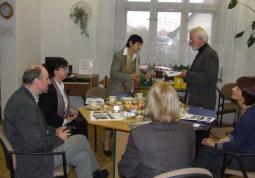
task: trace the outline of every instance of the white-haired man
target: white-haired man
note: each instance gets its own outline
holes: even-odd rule
[[[218,56],[214,49],[213,49],[207,44],[208,40],[208,34],[204,29],[200,27],[196,27],[190,31],[189,37],[190,39],[189,43],[193,50],[198,50],[198,53],[195,58],[192,64],[190,69],[182,71],[180,76],[184,78],[188,84],[188,93],[187,100],[189,105],[201,107],[213,110],[215,109],[216,101],[216,89],[218,74],[219,61]]]

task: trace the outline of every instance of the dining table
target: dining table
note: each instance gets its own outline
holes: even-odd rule
[[[121,120],[95,120],[91,118],[91,114],[94,110],[90,109],[87,104],[87,106],[83,106],[79,108],[79,111],[83,117],[89,125],[97,126],[106,128],[111,129],[113,130],[114,140],[114,144],[113,151],[114,155],[113,166],[113,178],[119,178],[118,169],[118,163],[121,159],[121,158],[124,153],[128,139],[129,133],[132,129],[141,125],[150,123],[150,121],[146,119],[144,120],[139,119],[136,117],[132,117]],[[180,120],[180,122],[182,122],[193,125],[196,135],[196,148],[198,149],[202,139],[208,136],[209,130],[212,126],[215,123],[203,123],[195,121],[185,120]],[[217,112],[206,109],[197,107],[191,107],[188,107],[187,112],[193,114],[211,117],[216,117],[216,113]],[[97,111],[103,110],[102,109],[102,108],[97,109]]]

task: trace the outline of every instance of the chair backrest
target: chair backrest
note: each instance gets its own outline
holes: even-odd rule
[[[103,98],[105,100],[107,97],[107,92],[105,88],[99,87],[92,87],[94,88],[89,88],[91,89],[87,90],[86,95],[86,97],[96,97]]]
[[[8,168],[10,169],[11,177],[11,178],[15,178],[14,171],[16,168],[16,158],[15,154],[9,154],[14,151],[12,144],[9,141],[4,132],[4,130],[3,125],[0,125],[0,144],[1,144],[4,151],[7,167]],[[65,164],[63,164],[54,169],[53,176],[53,177],[57,177],[61,176],[64,177],[66,176],[63,176],[65,171],[65,174],[68,174],[69,170],[69,166]],[[66,170],[64,170],[64,167],[66,167]],[[11,155],[12,157],[13,160],[11,160]],[[63,161],[65,161],[64,159]]]
[[[182,168],[184,169],[180,169],[167,172],[154,177],[155,178],[211,178],[213,177],[211,173],[207,170],[202,168]]]
[[[221,171],[222,175],[221,175],[223,178],[224,174],[232,175],[237,176],[238,176],[246,178],[255,178],[255,171],[248,172],[246,169],[245,165],[243,161],[245,158],[246,157],[251,157],[255,158],[255,154],[236,153],[233,152],[224,152],[224,156],[222,169]],[[240,170],[232,169],[227,168],[228,164],[229,166],[234,159],[237,163],[237,166],[238,164]]]
[[[107,88],[109,84],[110,80],[110,79],[106,74],[103,79],[99,82],[104,88]]]
[[[11,155],[10,152],[14,151],[12,144],[10,143],[5,134],[4,131],[3,125],[0,125],[0,143],[3,149],[6,162],[6,166],[9,170],[10,168],[11,177],[14,177],[14,171],[16,168],[16,157],[15,155]]]
[[[223,85],[223,86],[220,91],[220,92],[224,97],[224,99],[229,100],[231,100],[232,91],[232,87],[233,89],[235,87],[235,83],[230,83]]]

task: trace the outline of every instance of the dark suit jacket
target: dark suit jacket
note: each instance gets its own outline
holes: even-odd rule
[[[62,126],[64,121],[64,101],[63,102],[62,96],[60,96],[62,100],[60,101],[58,101],[58,97],[56,89],[54,85],[52,84],[50,84],[48,90],[48,92],[44,94],[41,94],[39,98],[39,103],[38,103],[43,113],[48,125],[57,128]],[[72,129],[71,131],[72,135],[77,134],[82,134],[86,136],[88,134],[86,122],[85,124],[84,119],[79,116],[78,117],[78,118],[74,120],[67,124],[68,125],[76,129]],[[61,106],[63,107],[59,109],[59,102],[62,102]],[[70,103],[69,106],[67,107],[70,107]],[[60,112],[60,113],[58,112],[59,110]]]
[[[130,134],[127,146],[124,154],[119,164],[119,172],[120,176],[127,178],[152,178],[152,177],[168,171],[181,168],[190,167],[192,163],[195,145],[195,138],[194,131],[192,126],[180,123],[164,123],[152,122],[152,123],[145,125],[139,127],[133,130]]]
[[[4,111],[4,130],[7,137],[13,145],[15,151],[20,152],[52,152],[54,148],[58,146],[63,142],[56,136],[54,128],[48,127],[46,123],[43,115],[39,107],[36,103],[35,100],[29,90],[24,87],[22,87],[12,95],[8,101]],[[17,178],[51,178],[53,174],[54,164],[54,160],[52,156],[17,156],[17,166],[15,171]]]
[[[187,82],[189,87],[189,91],[188,104],[192,106],[196,106],[205,108],[213,110],[215,110],[216,100],[216,89],[218,74],[219,60],[216,52],[208,45],[207,45],[203,47],[202,51],[198,53],[198,55],[193,62],[190,69],[187,74],[186,78],[185,79]]]
[[[58,115],[58,99],[56,90],[53,84],[50,84],[48,90],[48,92],[44,94],[41,94],[39,98],[39,103],[38,103],[46,119],[48,125],[57,128],[62,126],[64,119],[63,117]],[[64,115],[64,112],[63,114],[60,115]]]

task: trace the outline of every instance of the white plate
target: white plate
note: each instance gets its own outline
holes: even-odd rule
[[[136,99],[132,97],[122,97],[121,100],[126,101],[134,101]]]
[[[87,109],[88,108],[92,110],[99,109],[100,107],[101,106],[92,107],[89,105],[87,105]]]

